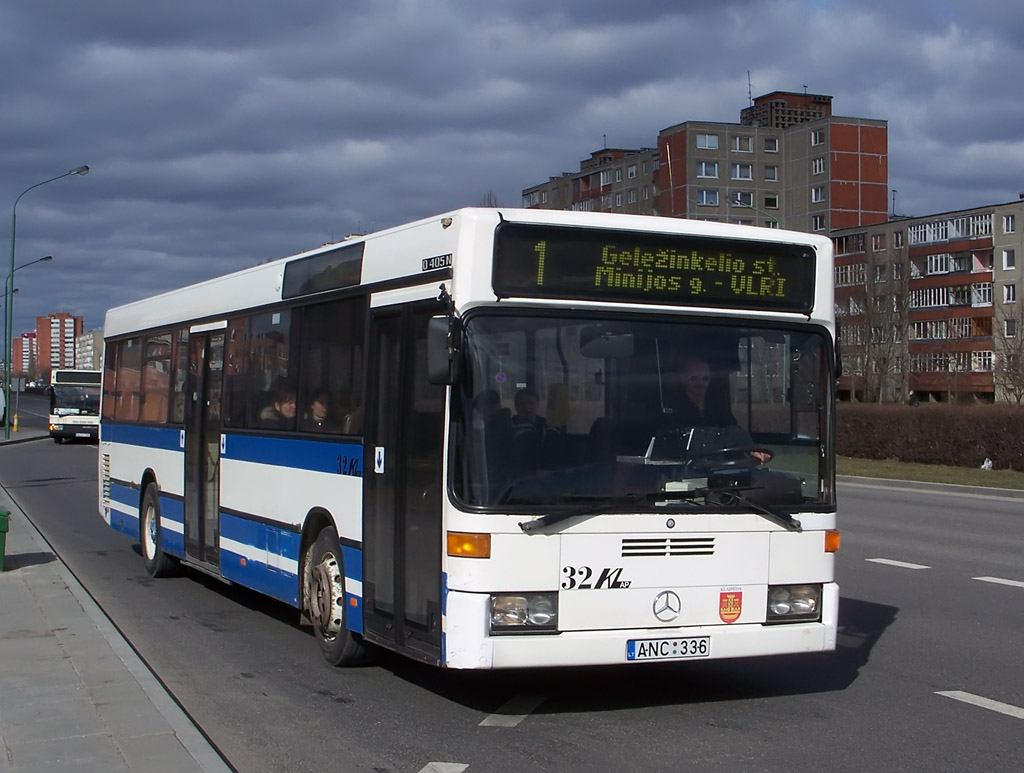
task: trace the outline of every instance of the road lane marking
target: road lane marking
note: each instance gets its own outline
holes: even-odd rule
[[[478,726],[503,727],[515,727],[520,723],[545,700],[547,696],[531,695],[521,695],[514,697],[504,704],[494,713],[484,719]]]
[[[1019,719],[1024,719],[1024,709],[1019,707],[986,698],[962,691],[955,690],[953,691],[938,691],[936,694],[1010,716]]]
[[[932,567],[924,565],[883,558],[870,558],[864,560],[871,562],[902,568],[911,569],[929,569]]]
[[[419,771],[419,773],[461,773],[469,767],[468,764],[439,762],[430,762]]]
[[[988,576],[973,577],[972,579],[980,581],[1017,587],[1024,588],[1024,582]]]

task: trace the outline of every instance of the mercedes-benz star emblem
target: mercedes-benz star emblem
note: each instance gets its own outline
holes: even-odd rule
[[[678,595],[674,591],[667,590],[659,593],[655,598],[653,605],[653,612],[655,617],[661,622],[670,622],[676,619],[681,611],[681,601]]]

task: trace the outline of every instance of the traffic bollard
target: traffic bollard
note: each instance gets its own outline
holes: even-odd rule
[[[6,537],[9,527],[9,512],[5,510],[0,510],[0,572],[4,571],[4,559],[6,544]]]

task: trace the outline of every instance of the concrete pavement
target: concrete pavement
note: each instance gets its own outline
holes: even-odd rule
[[[228,771],[232,769],[178,705],[4,489],[0,488],[0,508],[10,512],[3,571],[0,575],[0,773],[24,773],[39,771],[210,771]],[[25,430],[0,445],[47,439],[45,430]]]

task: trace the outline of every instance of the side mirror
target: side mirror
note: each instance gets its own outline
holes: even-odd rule
[[[456,383],[458,356],[461,351],[462,326],[460,320],[453,316],[437,316],[429,319],[427,333],[427,375],[429,383],[436,385],[448,385]]]

